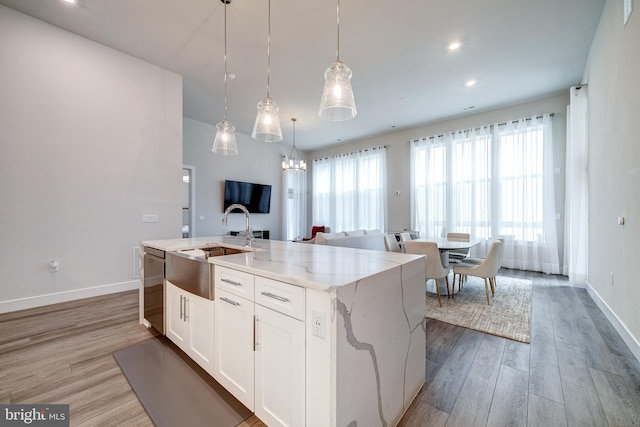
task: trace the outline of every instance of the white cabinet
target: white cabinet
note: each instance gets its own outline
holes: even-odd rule
[[[211,374],[213,370],[214,348],[214,326],[215,316],[214,301],[197,296],[181,289],[166,281],[166,303],[167,337],[179,347],[205,370]]]
[[[219,266],[215,267],[216,316],[215,327],[215,379],[269,426],[303,426],[305,422],[305,295],[304,288]]]
[[[214,378],[249,409],[254,411],[254,357],[253,353],[254,333],[254,303],[246,298],[240,297],[216,286],[215,292],[217,301],[216,314],[215,345],[216,353],[214,365]]]
[[[188,336],[187,328],[188,326],[184,318],[184,300],[185,296],[183,291],[169,282],[166,282],[166,329],[166,336],[177,345],[184,350],[185,344]]]
[[[305,426],[305,330],[303,322],[256,304],[255,309],[256,322],[255,369],[255,415],[269,426]]]

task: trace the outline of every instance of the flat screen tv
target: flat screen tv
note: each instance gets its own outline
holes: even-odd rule
[[[270,208],[271,190],[272,186],[268,185],[228,180],[225,180],[224,197],[224,205],[223,209],[226,210],[231,204],[240,204],[246,207],[250,213],[270,213]]]

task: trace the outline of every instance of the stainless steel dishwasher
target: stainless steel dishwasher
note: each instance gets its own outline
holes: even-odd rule
[[[164,335],[164,291],[165,261],[165,251],[150,247],[144,247],[143,265],[144,301],[144,317],[150,324],[153,327]]]

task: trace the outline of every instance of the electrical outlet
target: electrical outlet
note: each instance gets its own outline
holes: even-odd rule
[[[611,286],[615,285],[614,284],[614,274],[615,273],[611,272]]]
[[[51,273],[58,272],[60,267],[60,265],[59,261],[55,260],[51,260],[49,264],[49,270]]]
[[[322,339],[325,339],[325,313],[321,311],[313,310],[312,313],[312,334]]]

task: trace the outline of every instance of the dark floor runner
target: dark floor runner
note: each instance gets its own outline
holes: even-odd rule
[[[136,344],[116,352],[113,355],[138,398],[156,427],[170,427],[181,426],[234,427],[250,416],[251,412],[238,401],[204,371],[164,337],[156,337]]]

